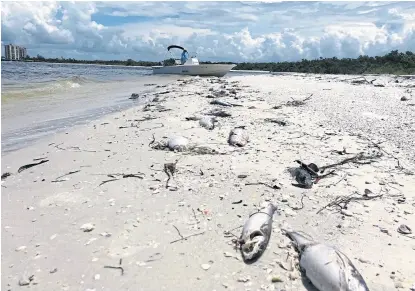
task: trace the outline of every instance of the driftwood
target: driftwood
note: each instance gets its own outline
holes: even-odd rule
[[[359,194],[355,193],[347,196],[340,196],[336,197],[333,201],[329,203],[316,212],[318,214],[325,209],[329,207],[337,207],[340,209],[338,210],[347,209],[348,204],[353,201],[358,201],[365,200],[363,201],[371,200],[382,197],[384,195],[382,194],[381,194],[373,196],[369,196],[370,192],[365,191],[365,194],[358,196],[353,196]]]
[[[69,175],[71,175],[79,172],[82,170],[75,170],[77,171],[72,171],[65,174],[56,178],[55,179],[55,180],[50,181],[53,182],[62,182],[67,180],[58,180]]]
[[[337,163],[332,164],[324,166],[320,168],[321,172],[323,172],[327,169],[332,168],[343,165],[348,163],[365,164],[369,164],[375,161],[375,159],[378,159],[383,156],[381,153],[377,153],[373,155],[366,155],[362,152],[361,152],[356,155],[352,157],[348,158],[345,159]]]

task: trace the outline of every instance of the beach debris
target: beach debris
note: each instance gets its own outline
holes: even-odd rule
[[[115,266],[105,265],[104,268],[117,269],[121,270],[121,275],[124,275],[124,269],[125,268],[121,267],[122,263],[122,259],[120,259],[119,262],[119,266]]]
[[[400,100],[403,101],[407,101],[410,99],[408,97],[404,96],[402,96]]]
[[[281,187],[275,184],[270,184],[263,182],[252,182],[248,183],[245,183],[246,186],[255,185],[263,185],[268,187],[272,189],[277,189],[277,190],[281,189]]]
[[[274,283],[276,283],[283,282],[283,278],[282,280],[279,276],[274,276],[271,278],[271,282]]]
[[[246,262],[257,260],[264,252],[269,242],[272,231],[272,225],[274,212],[278,209],[271,202],[268,206],[252,214],[243,226],[242,233],[238,241],[243,259]]]
[[[233,116],[229,113],[221,109],[215,109],[211,110],[204,115],[207,115],[219,117],[223,117],[224,118],[226,117],[230,117]]]
[[[229,145],[234,146],[242,147],[246,145],[249,141],[249,137],[244,128],[246,128],[243,126],[239,126],[241,127],[237,127],[231,130],[229,135],[228,140]]]
[[[287,124],[287,122],[283,120],[275,118],[266,118],[265,117],[264,122],[275,123],[281,126],[286,126]]]
[[[231,103],[224,101],[216,99],[214,101],[213,99],[210,103],[210,104],[215,105],[219,105],[223,106],[232,107],[233,105]]]
[[[42,160],[38,162],[37,163],[27,164],[23,166],[22,166],[18,169],[18,173],[19,173],[29,168],[45,163],[49,161],[50,160]]]
[[[309,96],[302,100],[295,100],[294,98],[290,97],[292,100],[293,101],[289,101],[283,104],[273,106],[272,109],[280,109],[284,106],[290,106],[295,107],[302,106],[306,104],[306,101],[309,101],[313,95],[314,94],[310,94]]]
[[[107,183],[119,180],[123,178],[136,178],[143,179],[144,174],[142,173],[126,173],[128,174],[122,173],[116,173],[112,174],[107,174],[105,175],[113,179],[111,179],[102,181],[98,186],[99,187]],[[120,178],[117,178],[118,177]]]
[[[361,195],[355,192],[350,195],[344,196],[337,196],[334,200],[323,207],[319,210],[317,211],[317,215],[318,214],[325,209],[331,207],[337,207],[339,211],[341,211],[345,209],[347,209],[348,204],[353,201],[364,201],[371,200],[382,197],[384,195],[382,194],[376,195],[370,194],[371,192],[369,189],[370,193],[366,191],[363,195]]]
[[[215,122],[216,124],[218,122],[217,118],[213,117],[204,117],[199,120],[200,127],[201,126],[209,130],[213,130],[215,127]]]
[[[188,116],[190,117],[185,117],[185,120],[188,121],[197,121],[201,119],[202,119],[202,117],[196,116]]]
[[[347,256],[335,247],[314,241],[309,235],[295,231],[288,231],[283,229],[286,235],[292,240],[295,247],[299,253],[299,257],[300,269],[316,288],[321,291],[337,290],[362,291],[369,291],[366,283],[362,276]]]
[[[82,230],[84,231],[82,232],[91,232],[95,227],[95,225],[91,223],[85,223],[87,224],[83,224],[80,228]]]
[[[17,252],[19,252],[27,249],[27,247],[25,246],[22,246],[18,247],[14,250]]]
[[[402,234],[411,234],[412,232],[411,228],[404,224],[402,224],[398,227],[397,231]]]
[[[133,94],[128,98],[130,99],[134,99],[132,100],[137,99],[139,98],[139,94],[135,93],[131,93]]]
[[[48,272],[51,274],[58,272],[57,271],[59,270],[56,268],[53,269]]]
[[[201,235],[205,233],[205,231],[200,232],[198,233],[192,234],[185,236],[184,237],[176,226],[172,225],[176,230],[181,238],[170,242],[170,244],[172,244],[176,242],[186,240],[191,237]]]
[[[168,149],[173,151],[186,152],[183,154],[204,155],[224,155],[227,153],[221,153],[216,150],[206,146],[201,146],[194,144],[190,144],[186,138],[180,136],[172,138],[168,140],[155,141],[154,133],[153,136],[153,140],[148,145],[153,149],[160,150],[164,150]]]
[[[350,84],[354,85],[369,84],[373,84],[374,81],[376,81],[376,79],[374,79],[370,81],[368,81],[365,77],[361,76],[359,76],[359,77],[347,79],[347,80],[351,80]]]
[[[300,200],[301,206],[299,207],[293,207],[289,205],[286,205],[289,207],[293,210],[300,210],[304,208],[304,204],[303,202],[305,195],[303,195]]]
[[[350,211],[346,209],[341,209],[341,212],[340,213],[344,215],[349,217],[353,216],[353,213]]]
[[[168,184],[171,178],[174,178],[174,175],[177,171],[177,167],[176,167],[179,160],[178,158],[175,162],[171,163],[165,163],[164,166],[164,171],[168,177],[167,181],[166,182],[166,186],[164,187],[168,188],[169,186]]]
[[[25,275],[24,275],[19,279],[19,283],[18,281],[19,286],[26,286],[30,285],[30,284],[34,279],[34,275],[29,276]]]
[[[206,271],[207,270],[212,266],[209,264],[203,264],[202,263],[201,268]]]
[[[75,170],[77,171],[72,171],[65,174],[56,178],[50,182],[60,182],[67,181],[67,179],[60,180],[60,179],[69,175],[71,175],[79,172],[82,170]]]
[[[242,107],[244,106],[240,104],[236,104],[221,100],[215,99],[210,102],[211,105],[219,105],[229,107]]]
[[[239,277],[237,280],[237,282],[246,283],[250,281],[251,280],[250,276],[242,276],[244,277]]]
[[[353,163],[361,165],[364,164],[369,164],[376,161],[378,159],[383,156],[382,153],[378,152],[374,154],[369,155],[362,152],[361,152],[356,155],[352,157],[348,158],[345,159],[337,163],[332,164],[320,167],[320,171],[323,172],[327,169],[332,168],[343,165],[349,163]]]
[[[8,177],[12,175],[10,172],[6,172],[1,175],[1,180],[4,180]]]

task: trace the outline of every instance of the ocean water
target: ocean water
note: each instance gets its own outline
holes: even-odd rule
[[[118,66],[91,65],[81,64],[62,64],[15,62],[1,62],[1,122],[2,134],[1,139],[2,155],[29,145],[43,137],[65,130],[74,125],[83,124],[107,114],[135,106],[141,101],[128,99],[132,93],[144,93],[155,89],[155,85],[148,86],[148,84],[167,84],[175,81],[181,76],[157,75],[152,75],[152,70],[147,68]]]

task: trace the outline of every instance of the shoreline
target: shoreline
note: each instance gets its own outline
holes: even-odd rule
[[[10,104],[3,104],[2,115],[2,156],[8,152],[21,148],[26,147],[41,139],[59,132],[70,130],[73,125],[81,125],[103,117],[109,114],[122,111],[148,101],[147,95],[151,95],[151,92],[155,90],[157,86],[162,86],[174,82],[179,77],[163,77],[143,76],[136,80],[130,80],[122,82],[123,87],[119,88],[120,82],[112,81],[104,83],[97,83],[83,84],[79,87],[72,88],[59,92],[49,93],[44,97],[40,94],[34,97],[28,97],[25,101],[20,98],[10,101]],[[131,93],[138,93],[142,97],[138,100],[130,100]],[[42,112],[41,117],[36,108]],[[28,124],[28,126],[22,127],[23,124]]]
[[[414,229],[415,182],[410,172],[415,170],[410,147],[396,148],[401,143],[413,142],[415,134],[408,123],[414,118],[412,93],[405,93],[406,83],[384,82],[385,87],[363,84],[356,85],[318,75],[312,77],[259,75],[255,76],[231,76],[220,79],[188,77],[149,93],[150,103],[111,114],[43,140],[29,147],[2,156],[2,173],[11,172],[11,176],[2,181],[2,247],[2,289],[18,289],[19,280],[35,275],[30,284],[31,290],[189,290],[305,290],[300,272],[295,268],[289,271],[284,269],[286,257],[299,262],[288,240],[281,232],[281,227],[305,231],[317,240],[336,245],[352,260],[371,290],[406,290],[415,283],[414,240],[395,231],[401,223]],[[224,232],[243,224],[262,204],[274,202],[281,212],[275,215],[270,243],[262,257],[255,264],[246,265]],[[287,172],[287,167],[296,167],[295,159],[308,163],[313,162],[320,166],[335,163],[361,152],[383,154],[367,164],[351,164],[335,167],[336,174],[323,179],[309,190],[292,186],[293,181]],[[162,151],[151,148],[149,143],[173,136],[184,136],[195,146],[217,150],[203,153]],[[339,195],[364,194],[366,188],[376,194],[383,194],[382,198],[349,203],[347,211],[342,214],[336,207],[316,213]],[[217,128],[209,131],[187,117],[203,115],[216,107],[231,113],[232,117],[220,118]],[[230,129],[244,125],[251,140],[241,148],[229,146],[227,140]],[[166,189],[167,176],[163,171],[163,164],[178,160],[177,172]],[[243,106],[225,107],[210,104],[212,95],[219,95],[218,99]],[[40,158],[48,159],[45,163],[17,173],[18,168]],[[373,143],[356,135],[368,133],[364,130],[369,129]],[[118,266],[121,258],[124,273],[103,266]],[[85,224],[93,224],[93,230],[86,232],[80,229]],[[177,230],[184,236],[201,233],[182,241]],[[272,284],[271,277],[279,277],[282,282]],[[404,94],[410,101],[399,101]],[[240,228],[231,232],[239,237]],[[279,189],[265,186],[276,185]]]

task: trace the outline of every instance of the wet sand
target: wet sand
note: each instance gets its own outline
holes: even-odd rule
[[[222,78],[188,78],[156,89],[148,95],[151,102],[109,115],[47,138],[31,146],[2,156],[2,173],[13,173],[2,182],[2,290],[20,290],[19,283],[29,283],[30,290],[313,290],[295,266],[287,272],[286,258],[298,263],[295,251],[282,233],[281,228],[305,231],[319,241],[335,245],[349,257],[365,279],[370,290],[407,290],[415,284],[415,245],[414,234],[405,235],[397,232],[401,223],[415,229],[415,181],[413,173],[415,169],[413,145],[415,137],[413,127],[415,98],[408,80],[385,77],[378,80],[386,87],[376,87],[372,84],[352,84],[349,76],[299,75],[237,76]],[[231,232],[238,237],[245,220],[262,205],[271,202],[276,203],[280,213],[275,215],[271,240],[263,256],[253,265],[245,265],[226,231],[237,228]],[[334,167],[335,174],[322,179],[309,190],[296,187],[286,168],[298,166],[294,160],[323,165],[332,164],[360,153],[382,155],[360,164],[352,163]],[[163,137],[184,136],[195,146],[215,149],[217,154],[198,154],[193,151],[175,152],[150,148],[154,136],[155,141],[162,141]],[[201,115],[218,107],[232,114],[229,118],[218,118],[219,124],[213,131],[202,128],[197,121],[187,121],[186,117]],[[381,197],[364,201],[353,201],[342,211],[336,207],[320,210],[340,195],[363,195],[366,189]],[[232,147],[227,144],[228,134],[235,126],[244,126],[251,140],[245,147]],[[178,160],[177,172],[166,189],[167,176],[163,170],[163,164]],[[244,106],[224,107],[209,104],[217,94],[221,100]],[[17,173],[19,167],[47,158],[45,163]],[[302,106],[291,106],[293,101],[303,100],[313,94]],[[86,224],[93,224],[91,232],[80,229]],[[282,282],[272,283],[272,277],[279,277]],[[279,123],[272,123],[268,118],[278,119]],[[407,96],[409,101],[401,101],[401,96]],[[195,234],[185,240],[178,239]]]

